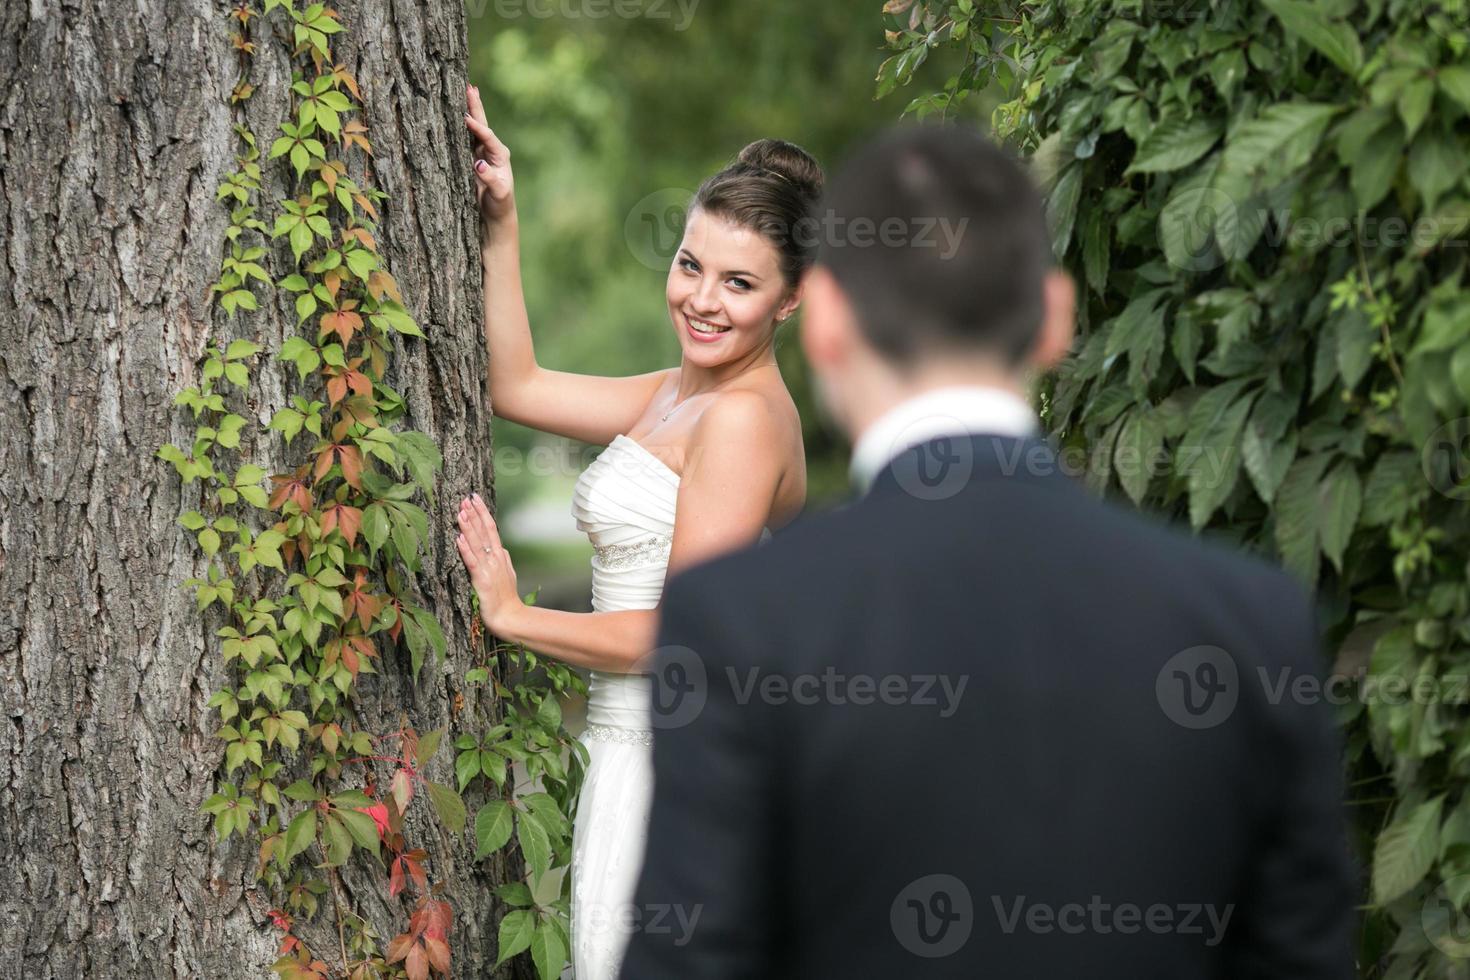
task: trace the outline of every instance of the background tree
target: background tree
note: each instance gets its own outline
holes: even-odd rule
[[[905,83],[932,48],[962,51],[965,68],[909,106],[918,115],[967,110],[968,94],[1000,88],[1007,94],[992,116],[995,132],[1031,157],[1049,193],[1055,251],[1079,282],[1081,333],[1076,351],[1043,392],[1044,418],[1066,448],[1082,454],[1093,487],[1279,561],[1315,588],[1347,734],[1351,796],[1369,876],[1359,961],[1366,977],[1462,976],[1470,923],[1470,710],[1466,706],[1470,654],[1470,301],[1465,289],[1470,204],[1470,32],[1464,0],[1262,0],[1254,2],[1060,0],[1005,6],[891,0],[885,7],[893,55],[880,75],[880,87]],[[1283,696],[1326,697],[1309,686]]]
[[[268,146],[289,114],[292,37],[280,21],[254,19],[233,46],[229,6],[182,0],[142,5],[102,0],[87,4],[7,4],[0,16],[0,119],[0,440],[0,664],[5,712],[0,806],[5,855],[0,878],[0,975],[19,977],[233,977],[263,974],[276,958],[278,937],[253,882],[258,854],[243,840],[215,845],[211,819],[200,812],[225,754],[209,693],[231,680],[215,632],[226,620],[219,603],[200,615],[184,582],[207,565],[177,521],[204,496],[153,456],[160,443],[190,444],[195,421],[173,396],[199,382],[206,345],[248,340],[272,354],[301,332],[288,294],[262,290],[259,310],[212,303],[210,290],[229,254],[230,207],[217,203],[216,189],[237,163],[233,123],[243,121]],[[420,570],[407,583],[419,606],[432,610],[448,644],[447,663],[430,656],[416,681],[404,644],[383,644],[376,673],[357,686],[353,708],[363,731],[483,729],[499,718],[499,704],[460,682],[473,619],[451,532],[456,501],[472,489],[490,491],[491,463],[474,221],[463,122],[465,19],[459,3],[427,0],[409,6],[346,2],[337,9],[350,31],[333,36],[333,57],[361,84],[361,115],[374,152],[358,176],[382,191],[376,245],[428,341],[401,335],[388,382],[403,396],[403,423],[430,435],[444,451]],[[452,835],[414,811],[404,831],[431,852],[429,874],[454,907],[455,976],[489,976],[495,959],[495,884],[520,876],[519,858],[500,854],[476,864],[469,835]],[[264,358],[247,394],[230,402],[246,421],[239,456],[273,473],[301,463],[302,442],[289,449],[266,425],[296,390],[295,372]],[[343,866],[340,890],[385,940],[403,927],[404,900],[388,897],[385,874],[368,862]],[[272,201],[294,197],[284,160],[266,169],[258,204],[269,221]],[[335,950],[338,936],[328,917],[303,933],[314,949]],[[430,762],[430,778],[453,783],[448,752]],[[268,242],[269,257],[290,264],[286,238]]]

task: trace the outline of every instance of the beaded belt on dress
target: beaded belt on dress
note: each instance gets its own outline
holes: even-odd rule
[[[582,739],[590,741],[605,741],[648,746],[652,746],[653,734],[651,730],[643,730],[596,724],[587,724],[583,732]]]
[[[658,536],[641,541],[623,544],[594,547],[594,554],[597,561],[604,569],[628,567],[637,564],[651,563],[650,559],[666,559],[671,543],[671,536]]]

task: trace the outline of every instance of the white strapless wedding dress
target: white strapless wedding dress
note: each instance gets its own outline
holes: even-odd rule
[[[646,844],[652,785],[651,681],[645,675],[590,672],[586,730],[581,737],[590,759],[575,815],[572,866],[572,961],[575,980],[615,980],[632,929],[647,918],[633,908],[634,891]],[[580,476],[573,494],[572,514],[592,543],[592,605],[595,612],[655,608],[661,598],[674,526],[679,475],[637,441],[620,433]]]

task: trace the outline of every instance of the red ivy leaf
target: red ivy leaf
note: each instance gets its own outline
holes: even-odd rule
[[[403,891],[406,885],[403,867],[405,859],[401,856],[392,862],[390,877],[390,896],[395,897]]]

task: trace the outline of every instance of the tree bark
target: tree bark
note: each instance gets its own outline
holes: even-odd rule
[[[229,97],[238,75],[228,3],[199,0],[34,0],[6,3],[0,13],[0,459],[0,657],[5,723],[0,730],[0,976],[20,978],[266,977],[277,954],[266,894],[255,888],[255,835],[218,844],[200,803],[213,793],[223,757],[219,715],[205,701],[232,678],[219,653],[220,606],[199,615],[184,579],[204,574],[205,559],[176,519],[201,505],[201,492],[153,454],[164,442],[188,447],[196,421],[172,396],[197,382],[205,342],[243,337],[263,344],[247,395],[230,403],[250,420],[239,457],[280,473],[303,462],[309,434],[287,446],[265,424],[298,388],[294,372],[269,356],[299,330],[287,304],[257,285],[262,309],[226,319],[205,297],[220,268],[229,211],[214,196],[238,149]],[[406,653],[390,650],[358,683],[356,709],[367,731],[390,732],[405,715],[420,732],[450,726],[428,776],[453,785],[451,738],[493,725],[500,706],[462,687],[471,621],[469,590],[450,532],[458,500],[475,488],[490,497],[492,461],[469,146],[461,118],[466,64],[464,9],[452,0],[335,3],[347,31],[333,37],[333,55],[358,77],[374,153],[369,183],[386,192],[377,239],[426,340],[398,336],[388,379],[410,405],[406,424],[435,438],[446,460],[434,503],[418,603],[436,611],[450,647],[442,667],[430,654],[416,683]],[[475,864],[470,832],[453,841],[415,802],[405,834],[430,852],[429,872],[454,907],[454,977],[491,977],[498,918],[491,888],[521,873],[517,854]],[[264,152],[288,115],[290,67],[276,14],[252,23],[256,47],[246,114]],[[384,873],[355,854],[343,881],[385,943],[407,925],[408,901],[388,898]],[[270,225],[285,189],[282,161],[260,160],[269,178],[257,215]],[[322,959],[338,960],[329,896],[314,931],[301,930]],[[277,278],[291,267],[285,241],[270,246]]]

